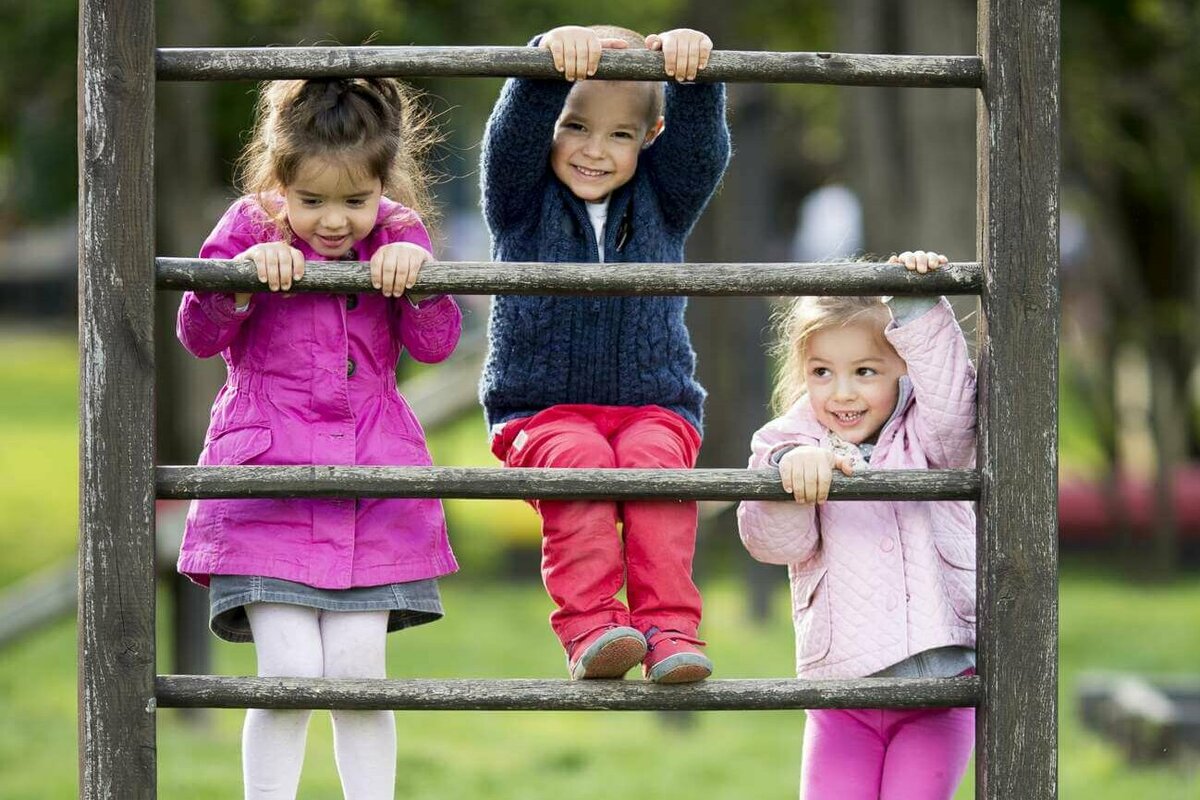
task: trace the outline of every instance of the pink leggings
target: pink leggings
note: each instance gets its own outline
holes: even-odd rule
[[[801,800],[950,800],[964,774],[974,743],[974,708],[930,708],[905,710],[861,709],[834,709],[812,710],[807,713],[800,794]]]

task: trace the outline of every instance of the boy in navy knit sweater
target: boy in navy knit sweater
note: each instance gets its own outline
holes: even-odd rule
[[[689,83],[707,63],[713,42],[699,31],[680,29],[645,37],[621,28],[568,26],[552,30],[532,43],[549,50],[566,81],[511,79],[505,84],[487,125],[482,154],[483,211],[491,233],[494,260],[530,262],[681,262],[685,240],[720,180],[730,156],[723,84]],[[496,456],[512,467],[633,468],[692,468],[699,448],[704,391],[694,378],[695,357],[684,321],[685,297],[505,296],[495,296],[490,316],[489,347],[480,390]],[[699,648],[700,597],[691,577],[697,516],[692,502],[534,501],[543,522],[543,579],[556,608],[549,620],[565,649],[571,678],[616,678],[641,661],[645,678],[664,684],[700,680],[711,674],[712,664]],[[661,50],[671,83],[591,81],[603,48]],[[625,582],[628,607],[615,597]]]

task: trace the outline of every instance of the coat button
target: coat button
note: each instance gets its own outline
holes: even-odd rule
[[[354,375],[356,370],[356,365],[353,359],[347,359],[347,368],[346,372],[348,378]]]
[[[357,307],[358,303],[358,296],[355,294],[350,294],[346,296],[346,309],[349,311],[353,310]]]
[[[880,543],[880,547],[883,552],[891,552],[894,547],[894,543],[892,539],[884,537]]]

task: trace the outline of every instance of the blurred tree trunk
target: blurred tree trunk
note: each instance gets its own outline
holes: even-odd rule
[[[975,240],[975,92],[961,90],[867,88],[842,88],[846,99],[850,183],[863,202],[865,239],[868,252],[881,257],[905,249],[932,249],[949,254],[953,260],[974,260]],[[975,4],[961,0],[916,0],[899,4],[888,0],[848,0],[838,5],[839,48],[853,52],[907,54],[973,54],[975,50]]]
[[[848,180],[862,201],[865,253],[880,259],[907,249],[927,249],[947,254],[952,261],[975,260],[976,173],[975,92],[967,90],[873,88],[844,88],[849,159]],[[975,54],[976,6],[965,0],[912,0],[900,4],[889,0],[848,0],[838,5],[839,49],[851,52],[905,54]],[[950,298],[969,341],[974,337],[979,301],[972,297]]]

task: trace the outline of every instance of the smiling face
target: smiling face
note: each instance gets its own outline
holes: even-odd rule
[[[653,121],[648,119],[653,89],[644,83],[611,81],[581,81],[574,86],[568,96],[555,128],[550,160],[553,173],[580,199],[594,202],[602,200],[633,177],[641,149],[653,141],[661,129],[661,117]]]
[[[382,193],[382,183],[378,177],[371,176],[338,160],[312,157],[304,160],[296,172],[296,179],[283,189],[288,223],[295,235],[309,244],[316,253],[330,259],[343,258],[354,245],[369,234],[376,222]]]
[[[883,336],[883,325],[879,319],[867,317],[841,326],[824,328],[813,333],[808,339],[804,357],[805,381],[809,398],[818,421],[846,441],[856,444],[873,441],[893,412],[897,403],[900,377],[906,373],[906,365]]]

